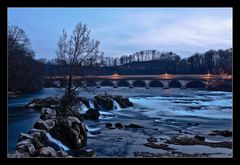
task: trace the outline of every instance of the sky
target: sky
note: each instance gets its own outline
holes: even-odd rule
[[[142,50],[148,50],[155,49],[159,51],[171,51],[176,53],[183,58],[188,57],[197,52],[203,53],[210,49],[226,49],[232,47],[232,8],[8,8],[8,25],[16,25],[23,29],[27,33],[30,40],[37,59],[42,58],[52,59],[56,57],[55,53],[59,37],[64,29],[70,34],[76,25],[80,22],[87,25],[91,32],[90,37],[101,42],[99,48],[105,56],[118,57],[122,55],[129,55]]]

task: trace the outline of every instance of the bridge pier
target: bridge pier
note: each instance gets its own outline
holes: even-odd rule
[[[134,80],[130,80],[126,81],[129,83],[129,88],[133,88],[133,86]]]
[[[113,85],[113,88],[118,88],[118,81],[112,81]]]
[[[149,85],[151,81],[149,80],[144,80],[146,89],[149,89],[150,87],[150,85]]]
[[[101,88],[101,81],[96,81],[96,86],[97,88]]]
[[[87,82],[86,81],[82,81],[82,84],[84,88],[87,88]]]
[[[181,85],[181,89],[185,89],[187,84],[191,81],[187,80],[177,80],[179,81]]]
[[[163,89],[169,89],[169,84],[170,80],[163,80],[159,81],[163,84]]]

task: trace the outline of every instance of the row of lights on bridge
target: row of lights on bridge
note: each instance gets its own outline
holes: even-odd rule
[[[171,74],[168,74],[166,71],[165,74],[161,74],[160,76],[161,78],[165,78],[166,79],[171,78]],[[222,74],[221,75],[223,79],[231,79],[231,76],[230,75]],[[207,76],[203,76],[208,79],[212,78],[213,75],[208,72],[206,75]],[[117,78],[121,76],[120,75],[116,73],[115,72],[112,76],[113,78]]]

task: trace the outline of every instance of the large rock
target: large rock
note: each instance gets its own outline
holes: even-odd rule
[[[125,108],[133,106],[133,103],[128,100],[130,99],[120,96],[114,96],[114,100],[116,100],[116,101],[120,106],[121,108]]]
[[[50,119],[51,120],[46,120],[44,121],[41,119],[39,120],[35,123],[33,127],[37,129],[49,131],[48,132],[55,126],[55,121]]]
[[[17,143],[16,148],[19,150],[21,150],[28,153],[32,156],[35,154],[36,150],[33,144],[32,145],[32,141],[30,139],[26,139],[26,140],[21,141]]]
[[[113,105],[112,97],[108,95],[97,95],[99,96],[95,96],[94,99],[94,105],[97,109],[99,106],[104,108],[106,110],[112,110],[114,106]],[[100,110],[99,108],[98,110]]]
[[[26,158],[30,157],[30,154],[27,152],[21,150],[17,150],[12,153],[10,153],[6,156],[9,158]]]
[[[21,141],[29,139],[32,140],[33,138],[33,136],[29,134],[21,133],[20,133],[18,142],[19,141]]]
[[[86,145],[87,136],[87,132],[85,126],[85,124],[75,117],[71,116],[67,116],[69,117],[60,118],[57,120],[53,129],[51,129],[50,134],[55,138],[60,140],[61,141],[70,148],[72,149],[76,149],[84,146],[85,145]]]
[[[56,119],[56,110],[49,108],[42,108],[41,113],[40,119],[44,120],[51,119]]]
[[[90,109],[87,110],[85,115],[83,116],[88,119],[97,120],[99,118],[100,114],[98,110],[90,108]]]
[[[215,136],[217,135],[227,137],[232,137],[232,131],[226,130],[221,131],[223,130],[213,130],[215,131],[211,131],[213,132],[208,135]]]
[[[43,147],[39,150],[37,155],[39,156],[46,157],[57,157],[57,152],[52,148],[48,146],[49,147]]]
[[[46,135],[46,131],[45,130],[41,130],[33,128],[34,129],[31,129],[28,133],[32,136],[34,136],[32,137],[38,139],[38,141],[42,143],[44,145],[46,145],[48,143],[48,139]]]
[[[59,105],[59,99],[55,98],[54,98],[48,97],[50,98],[39,99],[35,99],[25,106],[25,107],[29,108],[42,109],[43,107],[48,108],[54,107]]]

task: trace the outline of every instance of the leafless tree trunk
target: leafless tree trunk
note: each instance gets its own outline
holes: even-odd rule
[[[66,64],[68,68],[67,74],[68,78],[68,82],[66,88],[66,93],[69,97],[70,96],[75,92],[76,88],[77,87],[73,87],[73,81],[74,76],[78,74],[76,68],[76,66],[80,67],[88,58],[97,58],[95,57],[99,54],[98,47],[100,43],[99,41],[95,41],[92,39],[90,39],[90,30],[88,30],[86,25],[83,25],[80,23],[75,26],[75,28],[69,38],[68,38],[67,34],[63,29],[63,33],[60,37],[57,46],[57,52],[56,50],[57,57],[60,61],[64,61]]]

